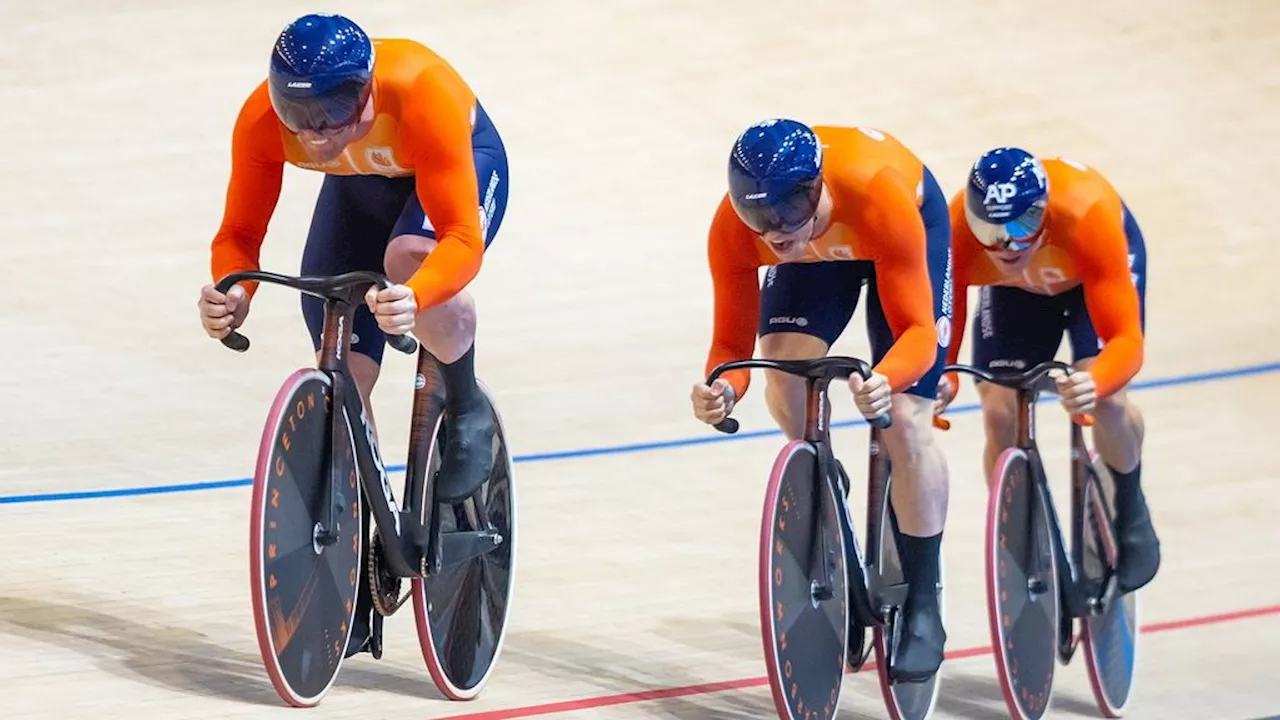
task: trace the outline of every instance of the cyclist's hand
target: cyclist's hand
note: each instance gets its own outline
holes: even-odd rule
[[[1096,404],[1096,385],[1090,373],[1086,371],[1077,371],[1067,374],[1059,370],[1053,370],[1050,374],[1054,381],[1064,409],[1073,416],[1092,412]]]
[[[735,403],[735,393],[730,384],[722,378],[718,378],[709,386],[701,382],[694,384],[691,394],[694,414],[697,419],[707,424],[714,425],[725,419],[731,412]]]
[[[873,372],[868,380],[864,381],[861,376],[855,373],[850,376],[849,385],[854,397],[855,403],[858,409],[866,419],[871,420],[884,416],[889,412],[891,401],[891,387],[886,376],[879,373]]]
[[[413,329],[417,313],[416,299],[413,290],[404,285],[394,285],[380,290],[375,286],[370,288],[366,294],[365,299],[377,322],[380,329],[385,333],[391,335],[403,335]]]
[[[202,324],[206,333],[212,338],[221,339],[225,337],[233,330],[241,326],[246,319],[249,309],[249,298],[242,285],[236,284],[224,295],[216,290],[215,285],[203,286],[198,304]]]
[[[954,399],[956,394],[956,389],[953,385],[948,375],[945,374],[940,377],[938,384],[936,397],[933,406],[933,414],[937,416],[942,414]]]

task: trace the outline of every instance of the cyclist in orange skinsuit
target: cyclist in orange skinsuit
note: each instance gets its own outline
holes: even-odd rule
[[[911,589],[906,606],[904,640],[892,670],[897,680],[927,680],[942,663],[945,637],[936,596],[940,544],[947,504],[947,467],[932,430],[932,405],[950,331],[949,223],[944,195],[926,166],[896,139],[872,128],[807,127],[793,120],[770,120],[750,127],[738,140],[729,160],[729,190],[711,224],[708,253],[715,295],[714,332],[706,367],[751,357],[758,332],[763,356],[774,359],[806,359],[824,356],[852,317],[864,283],[868,284],[868,327],[875,365],[873,377],[864,383],[856,374],[849,382],[859,409],[868,419],[890,414],[894,422],[884,435],[894,465],[893,504],[900,522],[903,569]],[[722,421],[747,392],[749,372],[736,370],[707,386],[699,381],[691,392],[695,416],[711,425]],[[766,400],[773,416],[790,439],[802,436],[805,413],[804,380],[767,372]],[[762,291],[757,269],[768,266]]]
[[[283,30],[274,48],[267,80],[254,89],[243,105],[233,130],[230,179],[222,223],[212,242],[211,268],[214,282],[235,271],[259,269],[259,251],[280,194],[285,164],[325,173],[300,266],[304,275],[329,275],[358,270],[384,272],[395,285],[380,291],[372,288],[353,319],[350,368],[367,408],[384,348],[384,334],[412,333],[440,362],[449,402],[444,421],[450,426],[437,493],[444,501],[462,501],[484,482],[492,469],[491,441],[497,428],[474,376],[475,305],[465,287],[479,272],[484,252],[501,225],[507,198],[507,160],[502,141],[482,106],[457,72],[426,46],[403,39],[371,40],[354,22],[342,16],[313,14],[301,17]],[[203,288],[199,306],[206,333],[219,339],[244,322],[255,287],[236,286],[224,296],[210,284]],[[370,603],[367,582],[363,585],[348,655],[367,646]],[[324,301],[304,294],[301,307],[316,351],[321,347]]]
[[[1099,172],[1074,161],[1057,158],[1041,160],[1018,148],[999,148],[982,155],[970,174],[968,186],[950,203],[956,295],[956,333],[949,349],[949,363],[957,360],[963,335],[967,288],[982,287],[974,334],[974,365],[993,371],[1026,369],[1055,356],[1064,331],[1070,336],[1077,372],[1055,378],[1064,407],[1071,413],[1092,413],[1096,420],[1093,431],[1096,448],[1116,482],[1116,507],[1120,546],[1119,582],[1125,592],[1137,589],[1152,580],[1159,566],[1159,545],[1139,483],[1143,417],[1124,390],[1143,363],[1146,252],[1141,230],[1118,194]],[[989,475],[1000,452],[1015,441],[1015,394],[1012,390],[978,382],[986,430],[985,466]],[[953,399],[958,382],[949,373],[939,385],[939,413]]]

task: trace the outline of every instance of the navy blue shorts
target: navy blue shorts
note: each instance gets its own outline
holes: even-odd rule
[[[1070,341],[1075,362],[1097,356],[1102,346],[1087,310],[1083,285],[1053,296],[1032,293],[1018,288],[999,286],[984,286],[980,292],[980,301],[974,317],[972,335],[974,365],[992,371],[1022,370],[1055,358],[1065,332]],[[1128,241],[1130,274],[1138,292],[1142,325],[1145,330],[1146,253],[1144,239],[1136,221],[1126,206],[1124,210],[1126,236]]]
[[[390,240],[401,235],[418,235],[435,239],[435,233],[415,193],[415,177],[349,176],[326,175],[320,189],[301,262],[301,273],[305,275],[331,275],[360,270],[384,273],[384,256]],[[483,109],[477,104],[477,116],[472,138],[474,160],[479,192],[478,205],[483,211],[486,224],[485,249],[495,237],[504,216],[508,197],[508,167],[506,153],[500,137]],[[355,314],[350,348],[380,363],[385,345],[384,336],[366,305],[361,304]],[[320,350],[324,316],[324,300],[303,294],[302,310],[315,350]]]
[[[880,362],[895,341],[878,296],[874,264],[870,261],[827,261],[808,263],[786,263],[770,267],[764,279],[759,336],[780,332],[802,333],[821,339],[829,348],[844,331],[856,309],[864,282],[868,287],[867,328],[874,364]],[[907,393],[934,399],[945,360],[946,345],[950,338],[952,294],[950,219],[946,198],[931,172],[926,167],[924,175],[924,196],[920,211],[927,234],[927,260],[933,287],[934,322],[939,329],[939,342],[933,366]]]

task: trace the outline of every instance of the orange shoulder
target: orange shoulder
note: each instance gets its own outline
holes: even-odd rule
[[[283,163],[285,159],[283,136],[284,129],[271,105],[266,82],[264,80],[248,97],[242,106],[235,123],[232,136],[232,147],[233,157],[248,161],[276,163]]]
[[[1103,175],[1094,168],[1074,160],[1059,158],[1048,158],[1044,163],[1050,182],[1049,222],[1057,244],[1077,260],[1086,275],[1095,275],[1104,268],[1098,264],[1123,263],[1127,269],[1127,239],[1124,228],[1124,208],[1119,194]]]
[[[385,89],[388,105],[386,109],[400,118],[402,130],[409,141],[408,151],[415,156],[415,162],[431,163],[433,157],[462,148],[470,149],[470,137],[473,127],[476,98],[459,74],[442,58],[425,46],[409,40],[383,40],[378,43],[379,63],[375,70],[378,81]]]
[[[822,141],[824,156],[824,177],[850,187],[866,186],[879,176],[894,175],[914,196],[923,181],[924,163],[896,137],[886,131],[869,127],[839,127],[817,126],[813,129]]]
[[[755,236],[738,217],[726,192],[717,208],[708,233],[708,260],[713,273],[730,272],[756,271],[762,264],[759,260]]]
[[[1124,228],[1123,205],[1117,201],[1113,203],[1100,200],[1089,206],[1071,234],[1066,240],[1066,249],[1077,263],[1086,283],[1103,276],[1129,274],[1128,239]]]
[[[949,210],[952,234],[951,235],[953,274],[956,284],[967,284],[971,268],[976,261],[983,256],[984,249],[973,233],[966,218],[964,194],[963,190],[956,193],[949,204]]]

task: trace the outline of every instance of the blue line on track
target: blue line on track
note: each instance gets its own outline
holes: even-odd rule
[[[522,455],[512,458],[518,464],[643,452],[715,443],[745,440],[782,435],[777,429],[740,432],[733,435],[715,434],[674,440],[617,445]],[[179,493],[248,486],[253,482],[251,478],[167,485],[70,492],[0,496],[0,505],[48,502]],[[1132,390],[1145,390],[1210,382],[1280,372],[1280,361],[1262,364],[1141,381],[1132,385]],[[948,411],[948,416],[976,412],[979,404],[952,406]],[[832,423],[832,429],[857,426],[865,422],[860,418]],[[402,472],[404,465],[387,466],[388,472]]]

